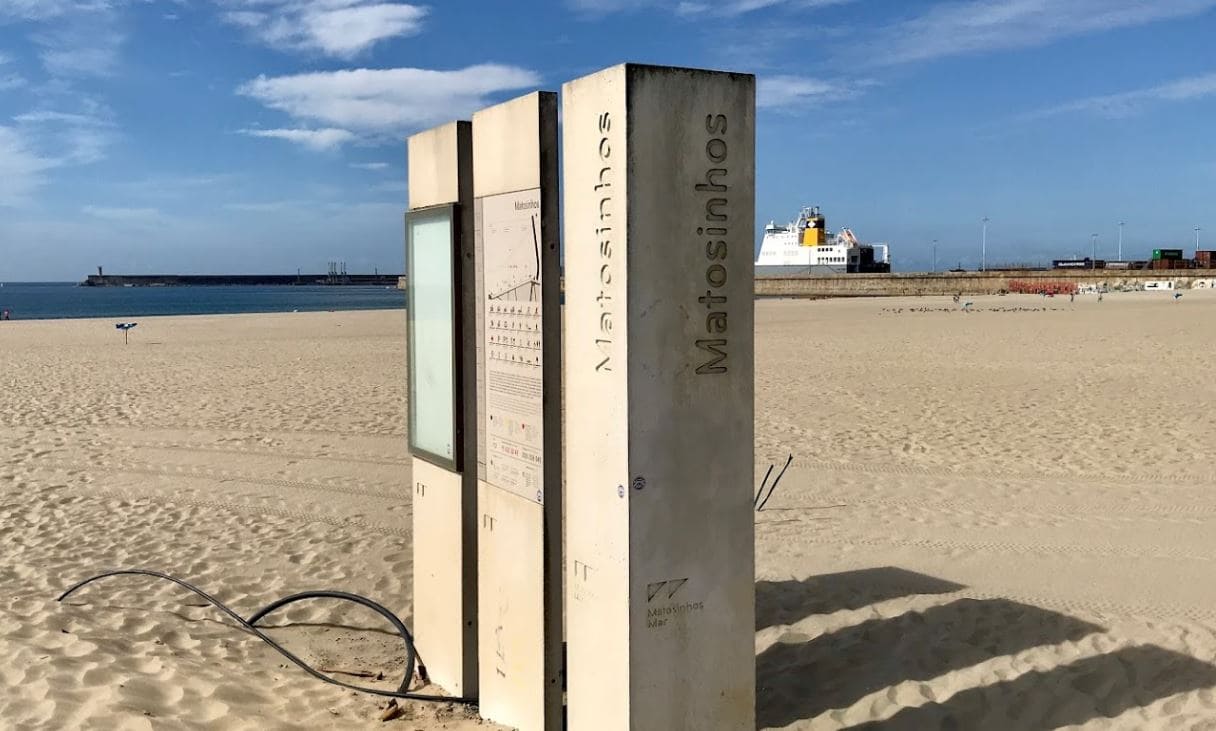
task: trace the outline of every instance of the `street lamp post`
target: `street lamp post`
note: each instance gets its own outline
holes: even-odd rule
[[[936,273],[936,265],[937,247],[938,239],[933,239],[932,244],[932,269],[933,273]]]
[[[982,235],[981,269],[981,271],[986,271],[986,234],[987,224],[990,219],[986,215],[982,220],[983,224]]]
[[[1123,232],[1123,228],[1126,222],[1120,221],[1118,224],[1118,260],[1123,262],[1122,252]]]
[[[1199,234],[1202,229],[1197,226],[1194,228],[1195,234],[1195,250],[1198,251],[1199,249],[1200,242],[1199,238]]]
[[[1092,245],[1091,264],[1090,269],[1096,268],[1097,257],[1096,253],[1098,238],[1099,235],[1096,233],[1091,234]]]

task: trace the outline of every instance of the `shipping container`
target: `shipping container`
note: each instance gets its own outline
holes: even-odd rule
[[[1112,262],[1107,262],[1106,267],[1108,269],[1113,269],[1122,270],[1131,269],[1131,262],[1125,261],[1110,261]]]
[[[1083,260],[1053,260],[1053,269],[1087,269],[1091,268],[1091,262],[1088,258]]]

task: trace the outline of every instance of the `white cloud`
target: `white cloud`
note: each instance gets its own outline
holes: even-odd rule
[[[40,99],[74,98],[78,111],[66,112],[50,109],[35,110],[13,116],[14,126],[0,128],[0,206],[19,206],[31,202],[38,191],[48,183],[53,172],[67,167],[91,164],[103,159],[116,134],[103,105],[74,87],[69,78],[79,76],[108,76],[116,70],[120,50],[125,38],[120,29],[118,9],[132,0],[0,0],[0,26],[9,20],[31,24],[29,39],[36,48],[37,55],[51,78],[41,83],[37,89]],[[18,75],[0,73],[0,92],[26,85],[26,80]],[[0,66],[12,61],[7,55],[0,54]]]
[[[226,7],[236,8],[222,14],[226,21],[246,29],[256,38],[273,47],[288,50],[319,52],[331,56],[349,59],[390,38],[410,36],[418,33],[428,12],[425,7],[403,3],[378,0],[220,0]]]
[[[104,21],[98,26],[81,21],[68,23],[51,31],[34,35],[33,39],[41,48],[39,56],[45,69],[54,76],[75,77],[106,77],[114,75],[117,69],[121,49],[126,39],[125,35]]]
[[[856,0],[732,0],[728,2],[707,2],[700,0],[686,0],[678,3],[675,8],[676,12],[682,15],[695,15],[706,14],[724,16],[735,16],[779,6],[803,9],[820,8],[835,5],[848,4]]]
[[[6,73],[0,71],[0,91],[12,90],[25,85],[26,81],[23,77],[14,72]],[[0,67],[10,63],[12,59],[0,51]]]
[[[56,165],[55,161],[37,152],[23,133],[16,128],[0,126],[0,207],[18,206],[28,202],[33,193],[45,183],[45,173]]]
[[[654,0],[568,0],[568,5],[577,11],[595,15],[602,15],[617,12],[633,10],[657,4]]]
[[[61,123],[77,125],[104,125],[105,123],[97,118],[88,114],[68,113],[50,110],[40,110],[21,114],[13,117],[14,121],[30,124],[39,123]]]
[[[184,199],[195,199],[203,195],[213,195],[206,190],[224,186],[228,191],[240,184],[243,175],[230,173],[210,173],[194,174],[183,172],[160,174],[129,180],[111,182],[108,187],[110,191],[127,199],[146,201],[151,199],[176,201]]]
[[[370,186],[367,190],[378,193],[403,194],[407,191],[407,182],[403,179],[391,179],[389,180],[384,180]]]
[[[45,151],[56,167],[73,164],[87,164],[99,161],[104,158],[106,149],[113,143],[115,136],[114,124],[95,113],[69,113],[51,110],[39,110],[16,115],[13,119],[27,135],[28,139],[40,141],[39,148]],[[85,107],[91,111],[99,111],[97,106],[86,103]]]
[[[1068,37],[1147,24],[1153,22],[1196,15],[1216,6],[1215,0],[971,0],[967,2],[940,3],[909,19],[884,28],[860,48],[855,45],[849,51],[851,58],[866,58],[877,64],[897,64],[943,57],[1043,45]]]
[[[92,163],[102,159],[114,136],[112,126],[104,120],[86,115],[46,111],[38,111],[15,116],[13,126],[0,126],[0,207],[20,206],[30,202],[35,193],[47,183],[48,174],[59,168]]]
[[[373,162],[369,163],[351,163],[352,168],[367,170],[383,170],[388,168],[390,164],[383,162]]]
[[[757,83],[757,107],[771,109],[797,106],[824,99],[837,100],[857,96],[859,89],[828,81],[810,77],[791,75],[777,75],[758,78]]]
[[[273,201],[228,203],[221,206],[226,210],[248,213],[281,213],[285,211],[297,212],[306,217],[323,216],[329,219],[336,215],[367,214],[380,220],[400,216],[402,203],[369,201],[365,202],[340,200],[325,201],[314,199],[286,199]]]
[[[355,139],[355,135],[348,130],[332,128],[322,129],[247,129],[239,131],[243,134],[255,137],[279,139],[296,143],[317,151],[331,150],[345,143]]]
[[[47,71],[54,76],[109,76],[114,73],[125,36],[119,29],[119,8],[132,0],[0,0],[0,22],[8,19],[33,23],[35,30],[29,38],[39,47],[38,55]]]
[[[1188,101],[1216,96],[1216,72],[1183,78],[1152,87],[1113,94],[1086,97],[1064,104],[1030,113],[1022,117],[1023,120],[1042,119],[1072,113],[1090,113],[1113,118],[1129,116],[1163,103]]]
[[[651,7],[674,11],[681,15],[699,15],[736,16],[776,6],[804,9],[817,8],[854,2],[857,0],[725,0],[717,0],[713,2],[706,0],[568,0],[568,5],[577,11],[590,15],[605,15],[610,13],[631,11]]]
[[[86,205],[81,210],[84,214],[103,220],[126,223],[154,223],[162,221],[164,217],[158,209],[152,208],[135,208]]]
[[[255,99],[298,120],[369,134],[400,134],[468,115],[487,104],[487,98],[494,93],[539,85],[539,76],[525,69],[509,66],[485,64],[452,71],[444,71],[409,68],[381,69],[360,69],[270,77],[261,76],[239,87],[238,93]]]
[[[111,9],[117,2],[110,0],[0,0],[0,19],[5,17],[28,21],[38,21],[47,20],[78,12],[92,12]]]
[[[281,201],[228,203],[223,206],[224,209],[234,211],[254,213],[265,213],[278,212],[291,209],[300,208],[304,209],[311,207],[303,201],[294,201],[285,200]]]

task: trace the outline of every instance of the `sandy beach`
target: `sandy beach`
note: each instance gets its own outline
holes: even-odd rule
[[[970,314],[943,298],[757,302],[756,476],[795,457],[757,523],[757,697],[759,728],[1216,728],[1216,474],[1209,442],[1216,429],[1214,294],[1188,291],[1179,302],[1157,292],[1062,298],[976,296]],[[296,590],[331,588],[367,594],[410,620],[410,482],[405,430],[405,314],[399,311],[143,318],[126,346],[110,320],[0,322],[0,657],[0,728],[307,728],[496,729],[462,706],[407,704],[405,718],[381,724],[382,700],[319,684],[187,592],[147,578],[121,578],[89,587],[61,606],[54,597],[74,581],[110,568],[160,569],[194,582],[244,614]],[[271,622],[274,635],[306,660],[352,681],[390,688],[397,684],[405,653],[371,612],[318,602],[289,608]]]

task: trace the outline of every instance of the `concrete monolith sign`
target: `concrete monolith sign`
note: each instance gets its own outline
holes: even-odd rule
[[[557,179],[557,95],[540,91],[475,113],[473,121],[474,180],[478,314],[479,486],[478,563],[480,635],[480,709],[483,717],[527,731],[560,729],[562,692],[561,493],[560,391],[561,377],[561,329]]]
[[[413,625],[417,646],[432,679],[454,695],[477,695],[476,474],[476,402],[475,343],[472,338],[475,302],[464,282],[473,282],[472,130],[470,122],[454,122],[408,138],[407,288],[409,327],[409,426],[413,495]]]
[[[753,76],[625,64],[564,85],[562,99],[565,275],[565,380],[567,653],[568,717],[571,729],[754,730],[753,367],[754,130],[755,88]]]

